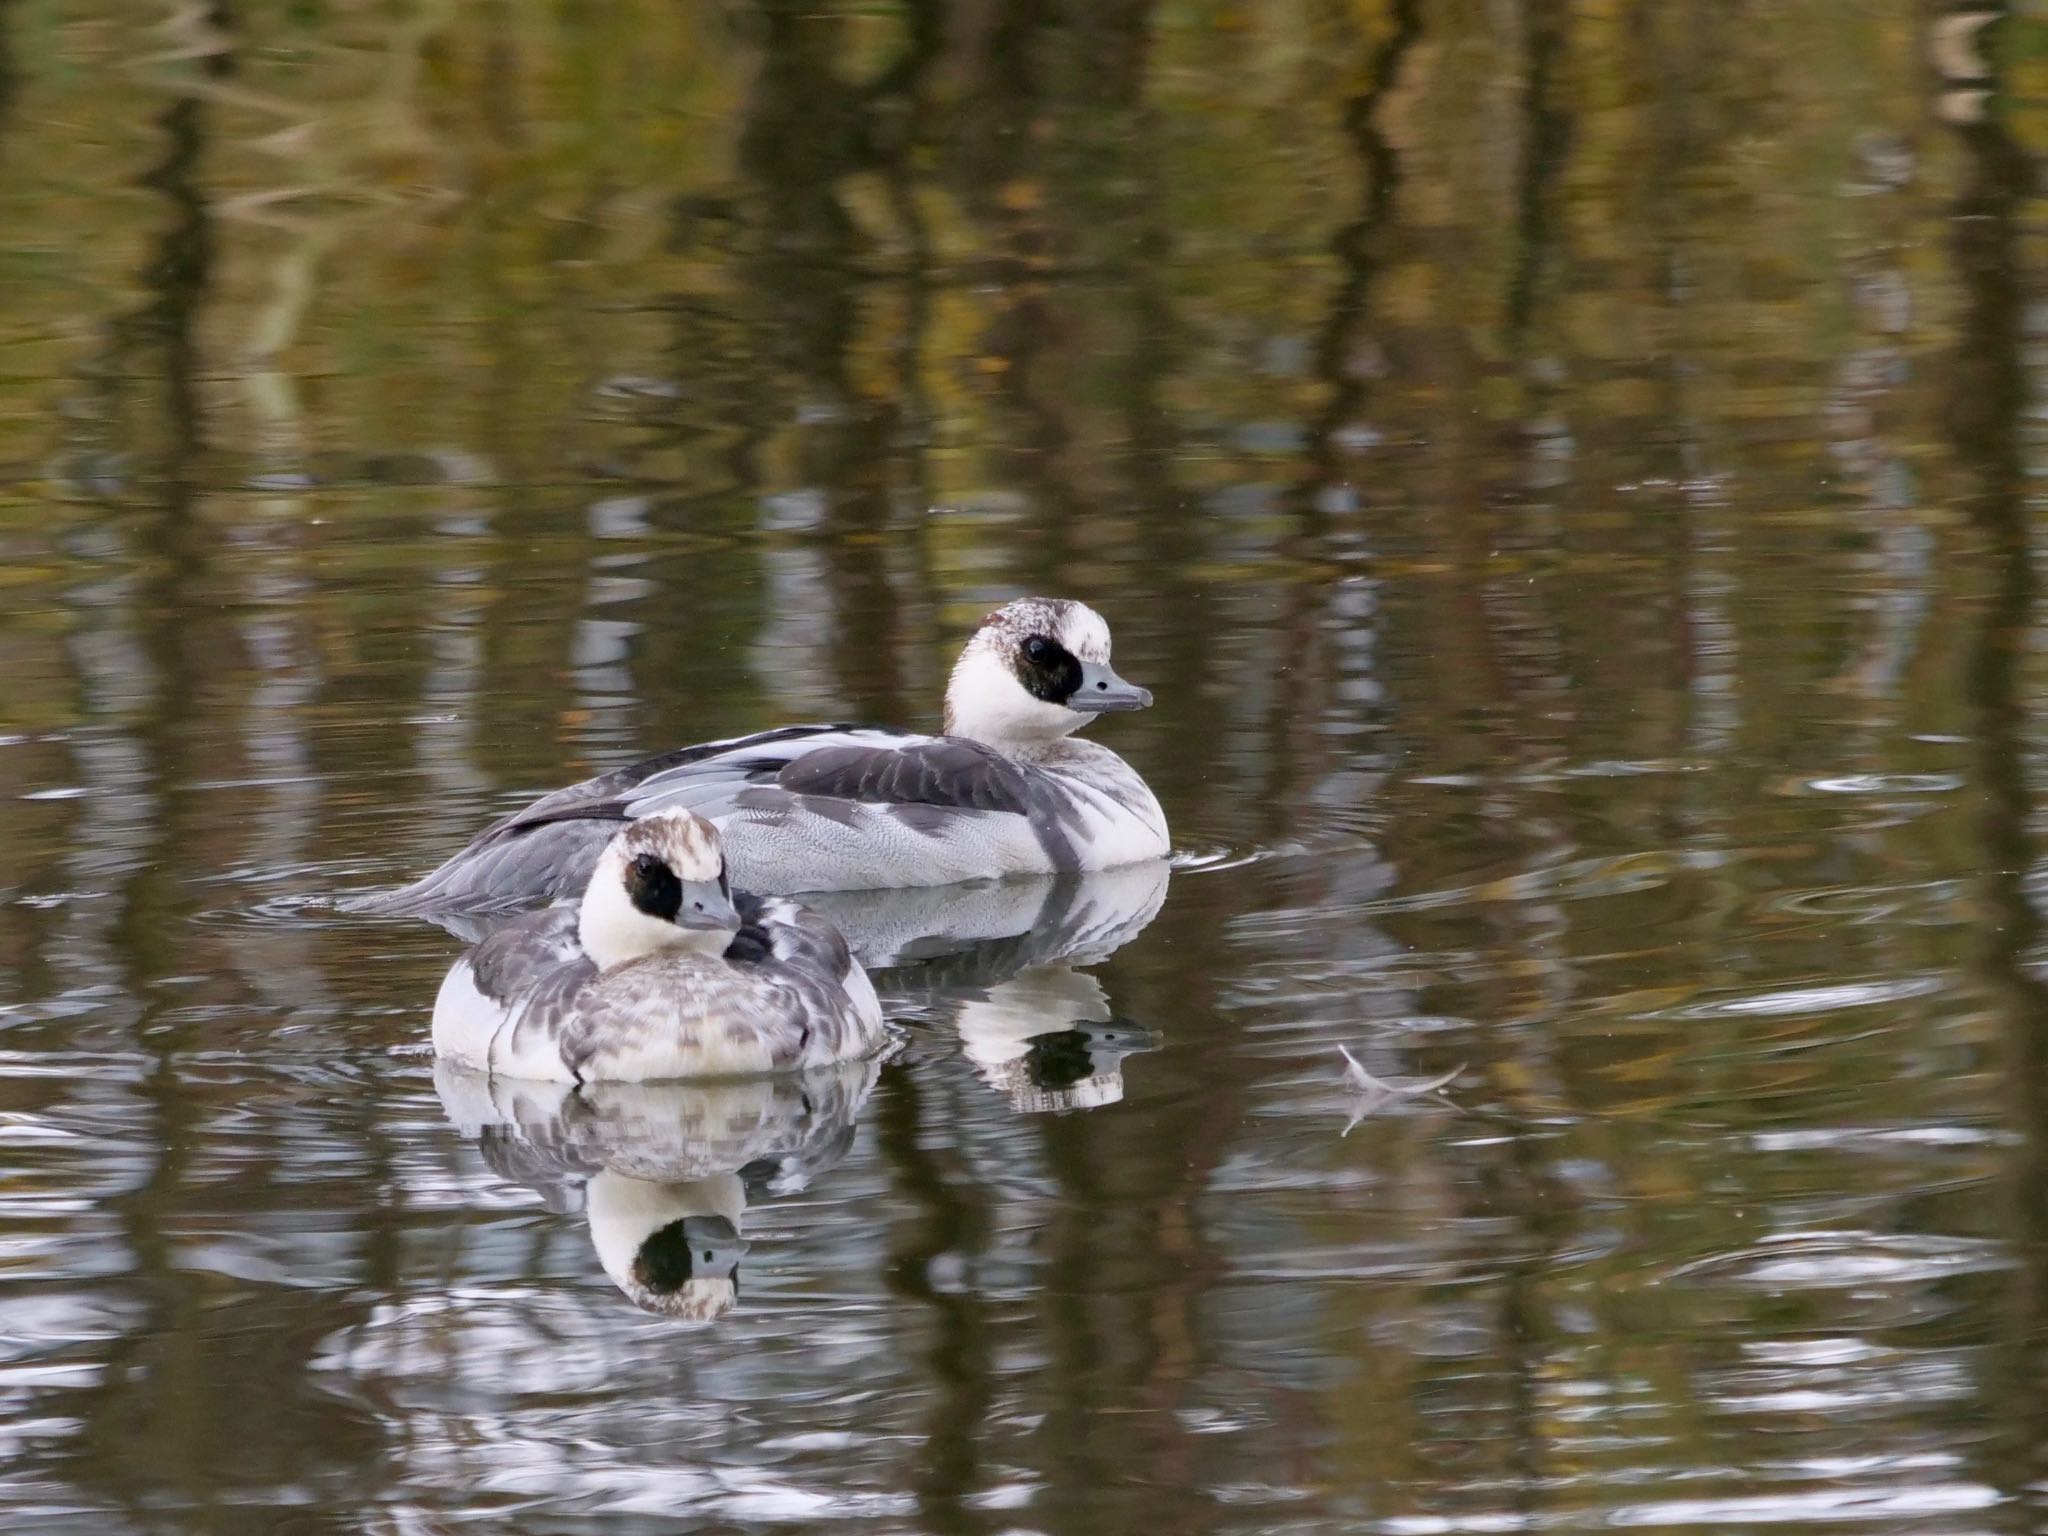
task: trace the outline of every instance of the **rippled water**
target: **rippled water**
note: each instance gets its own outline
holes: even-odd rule
[[[0,1498],[0,1526],[25,1531],[1489,1532],[1541,1528],[2037,1531],[2048,1517],[2048,997],[2043,990],[2041,510],[2048,19],[1832,4],[751,4],[158,6],[0,4]],[[415,874],[529,793],[654,748],[813,717],[929,725],[953,650],[987,605],[1026,589],[1088,598],[1159,706],[1094,728],[1157,786],[1181,850],[1172,869],[849,909],[883,928],[893,1055],[807,1084],[558,1097],[435,1080],[426,1017],[456,936],[342,916],[335,896]],[[1440,1095],[1354,1093],[1338,1046],[1397,1083],[1457,1073]]]

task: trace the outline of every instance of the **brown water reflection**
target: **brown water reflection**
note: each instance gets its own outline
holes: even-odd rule
[[[0,8],[0,1312],[0,1522],[35,1532],[864,1528],[948,1532],[1498,1531],[1533,1526],[2036,1530],[2048,1466],[2048,1065],[2041,977],[2040,246],[2048,33],[2030,11],[1821,5],[1017,4],[151,7]],[[449,935],[342,920],[328,895],[418,871],[524,793],[647,748],[815,716],[929,723],[959,633],[997,596],[1036,587],[1095,602],[1159,707],[1097,728],[1156,784],[1184,853],[1156,913],[1081,951],[1033,950],[1052,905],[886,978],[905,1041],[815,1158],[712,1171],[679,1110],[650,1144],[599,1147],[587,1119],[470,1140],[420,1050]],[[737,1298],[707,1327],[639,1312],[611,1282],[585,1184],[738,1179]],[[1396,1078],[1467,1068],[1451,1095],[1352,1116],[1336,1045]]]

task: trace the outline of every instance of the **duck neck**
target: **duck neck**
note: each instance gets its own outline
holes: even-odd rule
[[[979,728],[976,721],[963,722],[949,709],[943,724],[943,734],[976,742],[1012,761],[1029,765],[1040,765],[1056,757],[1067,744],[1063,738],[1044,739]]]
[[[633,905],[618,880],[593,879],[579,909],[578,938],[585,952],[601,971],[656,953],[677,952],[720,953],[729,941],[730,934],[682,928],[641,911]]]
[[[1029,694],[1000,658],[971,646],[956,665],[948,684],[943,722],[943,733],[977,742],[1010,759],[1026,763],[1042,763],[1058,751],[1067,735],[1083,723],[1083,716]]]

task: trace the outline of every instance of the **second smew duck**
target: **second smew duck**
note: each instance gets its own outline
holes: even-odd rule
[[[621,824],[661,811],[686,808],[719,828],[734,883],[752,891],[780,893],[935,885],[1007,875],[1103,870],[1164,857],[1170,849],[1164,812],[1145,781],[1117,753],[1073,734],[1101,713],[1147,708],[1152,696],[1113,671],[1109,626],[1095,610],[1071,600],[1026,598],[989,613],[966,645],[948,681],[942,735],[840,725],[792,726],[670,751],[551,793],[492,825],[435,871],[412,885],[355,903],[357,910],[419,913],[504,909],[567,896],[582,889],[600,852]]]

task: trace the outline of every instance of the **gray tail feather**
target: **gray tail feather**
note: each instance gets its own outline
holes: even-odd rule
[[[418,881],[399,887],[353,894],[337,902],[342,911],[359,915],[403,917],[503,913],[542,905],[582,891],[603,847],[618,826],[610,822],[560,822],[538,826],[515,837],[470,845]]]
[[[482,914],[514,911],[534,904],[541,899],[530,895],[489,897],[447,888],[452,883],[439,880],[440,870],[411,884],[350,894],[337,899],[337,910],[352,915],[387,917],[430,916],[451,911]]]
[[[464,872],[447,865],[407,885],[354,893],[337,900],[338,910],[354,915],[389,917],[430,916],[451,911],[482,914],[514,911],[546,899],[545,893],[492,892],[476,889],[473,881],[461,878]]]

